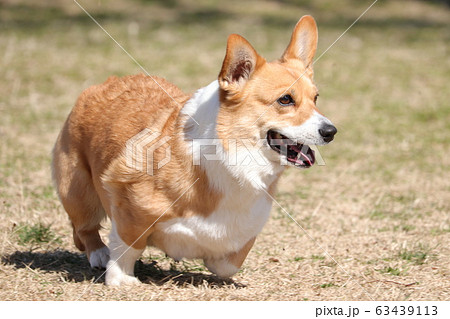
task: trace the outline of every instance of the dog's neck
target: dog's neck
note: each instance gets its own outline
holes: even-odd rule
[[[277,180],[283,169],[272,163],[263,166],[252,160],[250,164],[243,164],[245,158],[252,157],[244,150],[238,150],[236,154],[233,154],[236,158],[230,160],[231,154],[226,151],[223,146],[227,141],[221,141],[218,136],[217,131],[217,119],[221,105],[219,96],[220,90],[218,81],[214,81],[207,86],[198,90],[193,96],[183,107],[180,113],[182,117],[184,116],[183,134],[192,155],[194,165],[200,165],[205,172],[211,185],[218,191],[225,193],[230,193],[230,185],[236,185],[236,191],[242,193],[257,194],[264,190],[268,190],[273,183]]]

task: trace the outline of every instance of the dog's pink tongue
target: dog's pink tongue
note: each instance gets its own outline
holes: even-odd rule
[[[315,156],[314,151],[310,148],[308,147],[306,154],[301,151],[300,151],[298,156],[297,158],[297,162],[306,162],[311,166],[314,164],[315,160]]]
[[[300,152],[302,158],[303,156],[304,160],[305,158],[306,160],[311,167],[313,165],[313,163],[307,155],[306,155],[302,152]]]

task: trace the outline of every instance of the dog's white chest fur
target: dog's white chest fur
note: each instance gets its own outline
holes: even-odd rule
[[[168,240],[164,240],[164,251],[174,259],[189,258],[202,258],[206,256],[219,259],[229,253],[238,251],[261,231],[269,216],[271,205],[271,201],[266,193],[260,190],[265,189],[276,179],[276,169],[269,165],[263,166],[254,163],[245,166],[235,165],[228,165],[226,152],[218,139],[216,131],[216,121],[220,106],[218,81],[214,81],[206,87],[198,91],[191,100],[187,102],[181,113],[189,115],[187,137],[193,143],[187,145],[187,152],[201,149],[206,139],[216,149],[215,160],[211,160],[202,162],[202,167],[205,171],[212,188],[223,195],[216,209],[206,217],[201,215],[197,215],[186,218],[178,218],[159,224],[158,228]],[[203,155],[194,151],[193,157],[199,164]]]
[[[242,202],[243,198],[223,198],[217,209],[207,217],[198,216],[194,216],[187,218],[179,218],[164,222],[159,224],[159,228],[165,236],[170,237],[170,240],[165,241],[164,247],[167,254],[176,260],[183,258],[202,258],[205,256],[220,258],[229,253],[237,251],[245,245],[249,240],[257,235],[261,231],[269,216],[271,207],[271,203],[266,196],[261,195],[248,202]]]

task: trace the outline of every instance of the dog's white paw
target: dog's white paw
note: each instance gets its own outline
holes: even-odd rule
[[[109,262],[105,278],[105,284],[109,286],[133,285],[136,285],[141,283],[137,278],[131,275],[124,273],[116,263]]]
[[[229,278],[231,277],[239,271],[239,268],[232,264],[226,259],[222,259],[216,260],[212,259],[208,260],[204,260],[205,265],[210,271],[218,276],[218,277],[223,278]]]
[[[106,266],[110,258],[109,251],[108,247],[105,246],[90,253],[89,260],[91,268],[106,268]]]
[[[137,277],[126,275],[120,275],[122,276],[117,276],[113,278],[108,278],[108,276],[106,277],[105,284],[108,286],[116,286],[116,287],[124,285],[137,285],[141,283]]]

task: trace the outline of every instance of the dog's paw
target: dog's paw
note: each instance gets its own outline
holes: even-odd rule
[[[109,251],[108,247],[105,246],[90,253],[89,260],[91,268],[106,268],[106,266],[108,262],[110,257],[109,255]]]
[[[114,277],[110,276],[106,276],[105,283],[108,286],[116,286],[116,287],[124,285],[138,285],[141,283],[137,277],[126,275],[122,275],[120,276],[116,276]]]
[[[138,278],[135,277],[130,275],[127,275],[123,273],[119,273],[114,271],[112,273],[109,269],[108,271],[105,278],[105,283],[107,286],[111,286],[132,285],[137,285],[141,283]]]
[[[123,272],[121,268],[117,264],[112,261],[110,261],[107,266],[107,270],[105,278],[105,284],[109,286],[133,285],[136,285],[141,283],[138,278],[134,277],[133,275],[129,275]]]
[[[219,277],[224,279],[232,277],[233,275],[239,271],[239,268],[232,264],[226,259],[213,260],[209,259],[211,260],[204,260],[205,265],[211,272],[215,274]]]

